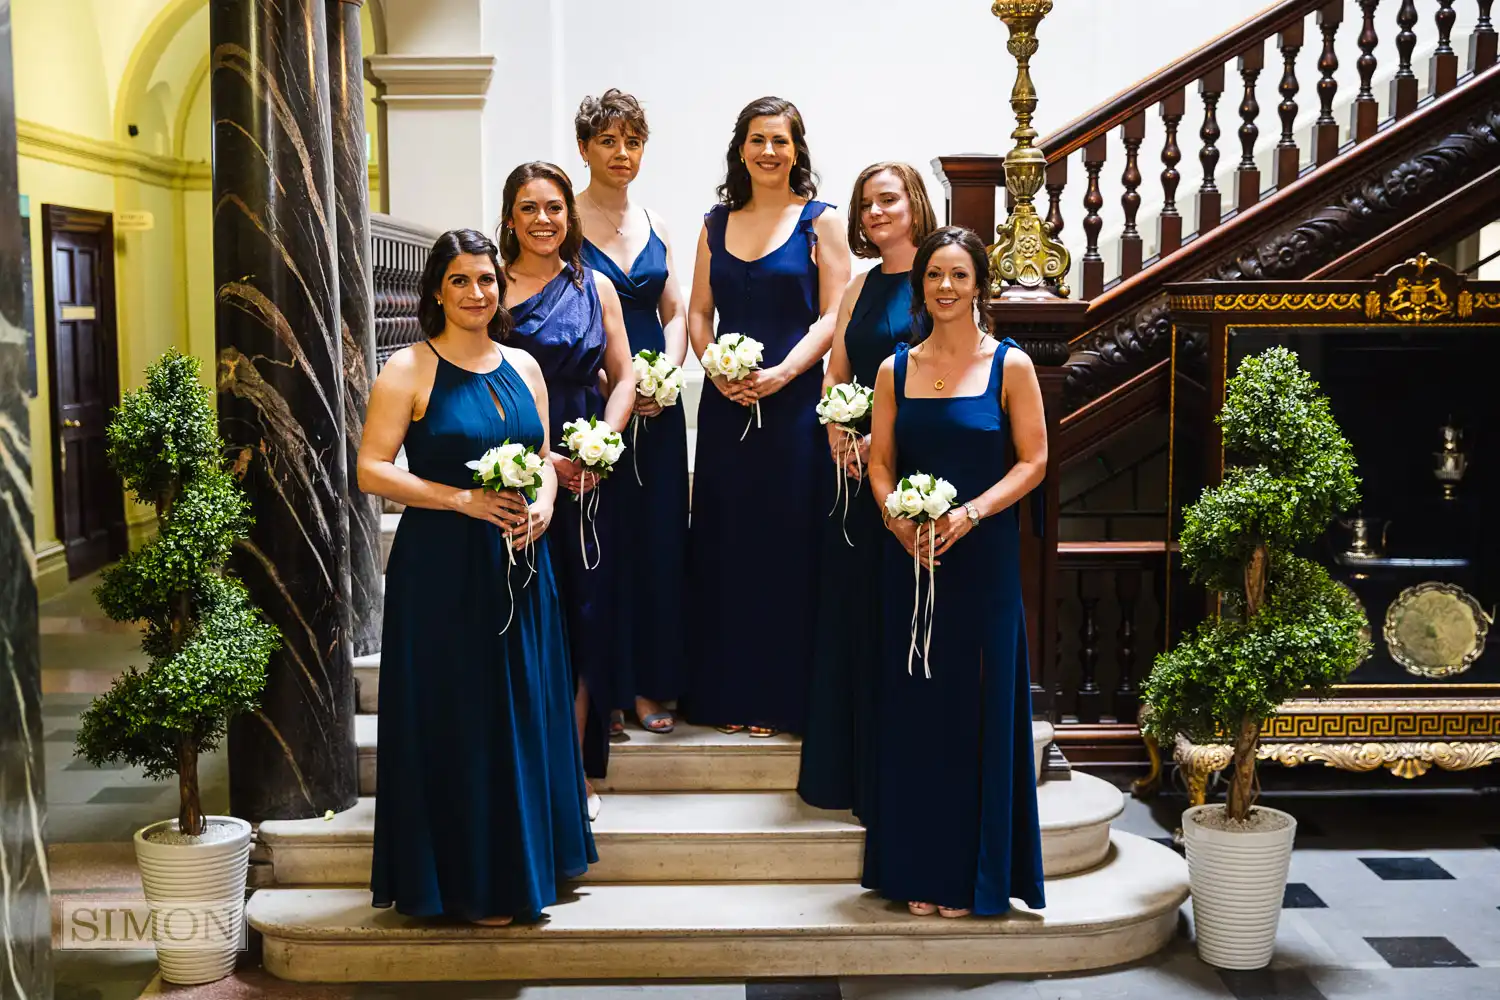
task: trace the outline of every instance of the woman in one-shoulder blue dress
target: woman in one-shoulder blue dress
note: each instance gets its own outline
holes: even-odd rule
[[[567,175],[551,164],[529,163],[515,168],[505,186],[501,248],[513,286],[508,296],[515,329],[509,342],[532,355],[541,367],[548,389],[550,435],[561,442],[563,423],[592,416],[624,433],[633,401],[629,352],[616,294],[609,282],[581,264],[578,255],[583,236]],[[625,571],[629,554],[623,542],[624,512],[617,490],[619,478],[629,474],[627,450],[618,469],[591,488],[599,491],[597,514],[591,524],[583,516],[590,474],[563,458],[561,446],[554,446],[554,463],[569,494],[560,495],[552,535],[575,675],[580,682],[579,709],[585,769],[589,777],[604,777],[607,771],[609,716],[632,696],[617,669],[630,655],[630,622],[619,607],[619,574]],[[601,390],[602,371],[612,389],[607,398]],[[591,813],[599,808],[591,793]]]
[[[859,817],[873,798],[876,694],[880,673],[880,572],[885,533],[864,470],[869,450],[869,414],[857,427],[863,436],[854,447],[844,432],[830,428],[829,451],[834,473],[843,475],[848,500],[839,502],[823,524],[818,614],[807,720],[802,742],[798,793],[807,804],[826,809],[851,809]],[[850,244],[856,257],[879,257],[881,265],[854,278],[845,294],[824,387],[853,381],[873,389],[879,367],[899,343],[910,342],[913,330],[909,271],[918,245],[935,227],[935,218],[919,174],[907,164],[884,162],[867,167],[855,181],[849,227]]]
[[[535,396],[541,387],[540,373],[525,354],[509,355],[486,335],[503,336],[507,324],[498,312],[499,284],[494,245],[478,233],[463,230],[440,237],[423,275],[423,303],[437,296],[466,329],[445,318],[445,308],[421,309],[423,331],[435,340],[396,353],[375,383],[359,458],[360,488],[407,504],[391,550],[386,578],[379,714],[379,775],[371,881],[373,904],[416,916],[444,915],[489,924],[534,916],[557,899],[559,881],[579,876],[596,857],[586,816],[584,777],[573,717],[573,687],[549,535],[535,538],[535,576],[507,555],[507,526],[524,524],[529,512],[541,531],[554,502],[555,484],[547,484],[530,510],[518,492],[507,499],[477,488],[467,463],[508,439],[542,449],[545,435]],[[409,469],[393,463],[403,441]]]
[[[632,624],[632,655],[620,665],[620,687],[634,696],[634,711],[643,730],[660,735],[674,731],[674,715],[663,703],[678,700],[686,686],[684,596],[688,518],[688,479],[685,398],[666,408],[637,395],[624,468],[612,482],[630,530],[622,536],[631,553],[629,570],[621,576],[620,611]],[[634,96],[613,89],[582,100],[574,121],[579,150],[589,168],[590,182],[578,197],[585,237],[581,252],[584,263],[609,279],[618,293],[632,357],[645,349],[666,356],[671,364],[682,366],[686,351],[686,306],[674,272],[671,246],[653,214],[633,204],[629,190],[640,169],[649,133],[645,113]],[[612,722],[612,735],[625,739],[622,712]]]
[[[723,202],[707,214],[699,245],[688,323],[694,350],[700,355],[716,334],[740,333],[764,343],[763,370],[739,383],[706,378],[699,407],[688,569],[688,658],[692,673],[684,710],[691,721],[758,737],[803,730],[813,646],[820,530],[833,494],[825,434],[814,409],[821,392],[820,360],[831,340],[837,307],[849,276],[847,240],[836,214],[816,199],[801,119],[793,105],[778,98],[764,98],[742,110],[729,151]]]
[[[928,542],[911,522],[891,517],[883,575],[885,596],[875,800],[864,816],[867,831],[862,885],[907,903],[915,915],[1002,914],[1016,897],[1035,909],[1044,905],[1040,833],[1032,755],[1029,673],[1019,562],[1018,502],[1042,481],[1046,462],[1045,424],[1039,387],[1029,360],[1009,339],[996,343],[977,328],[973,314],[989,281],[985,247],[969,230],[944,227],[925,240],[913,264],[913,284],[935,326],[919,349],[901,345],[882,367],[877,385],[871,464],[873,502],[893,489],[900,478],[920,472],[951,481],[960,505],[933,521],[937,583],[928,657],[910,658],[912,611],[925,605],[929,572],[922,570],[922,603],[916,603],[912,549],[927,560]]]

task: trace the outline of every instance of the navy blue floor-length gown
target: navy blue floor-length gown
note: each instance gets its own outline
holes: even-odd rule
[[[1040,833],[1032,754],[1029,670],[1019,565],[1019,521],[1015,505],[983,520],[944,554],[939,565],[928,679],[919,660],[908,674],[908,653],[915,588],[911,559],[892,536],[887,542],[884,568],[885,613],[875,803],[864,818],[867,828],[863,885],[893,900],[926,902],[985,915],[1006,913],[1014,896],[1035,909],[1044,905]],[[1009,468],[1010,423],[1000,404],[1005,354],[1016,345],[1004,339],[996,350],[986,391],[976,396],[910,398],[905,392],[908,353],[904,345],[895,351],[896,455],[899,475],[923,472],[951,481],[962,503],[999,482]]]
[[[633,703],[616,668],[625,661],[629,647],[629,620],[618,612],[618,568],[626,554],[617,527],[623,514],[617,485],[629,468],[618,468],[600,484],[596,523],[579,525],[584,511],[579,497],[560,487],[550,531],[575,675],[589,692],[589,712],[583,740],[585,772],[591,777],[604,777],[607,769],[609,717],[612,710]],[[550,447],[560,450],[563,424],[575,419],[605,415],[598,377],[605,358],[606,336],[594,273],[585,266],[580,273],[569,264],[536,294],[509,309],[516,325],[507,343],[530,353],[539,363],[548,388]],[[584,567],[585,549],[592,569]],[[621,460],[628,466],[629,452]]]
[[[661,702],[680,698],[685,685],[683,601],[688,521],[687,435],[682,402],[651,418],[640,418],[636,430],[626,434],[628,450],[612,483],[622,511],[620,523],[629,527],[619,534],[629,551],[628,569],[621,573],[621,611],[632,624],[631,657],[621,664],[620,690]],[[609,278],[619,294],[632,356],[644,349],[664,353],[666,344],[657,306],[668,279],[666,246],[653,230],[628,272],[586,239],[582,247],[583,259],[590,267]]]
[[[688,654],[691,671],[685,714],[692,722],[708,725],[759,725],[799,734],[803,730],[814,637],[820,533],[832,496],[826,433],[814,413],[821,390],[822,366],[816,365],[761,402],[762,425],[744,430],[754,411],[726,398],[713,385],[704,385],[698,416],[688,574]],[[818,272],[812,253],[816,240],[814,221],[828,205],[809,200],[787,242],[752,262],[728,253],[724,237],[729,211],[719,204],[705,216],[718,335],[740,332],[764,343],[763,368],[780,363],[820,315]]]
[[[392,545],[386,578],[379,701],[378,789],[371,877],[373,904],[416,916],[443,915],[471,920],[497,916],[531,917],[556,901],[558,881],[579,876],[597,859],[586,815],[582,762],[577,742],[567,644],[552,564],[550,535],[535,544],[536,575],[527,583],[527,566],[511,567],[500,527],[456,512],[407,507]],[[541,447],[543,430],[531,392],[508,361],[489,373],[472,373],[440,359],[426,412],[410,426],[404,446],[411,473],[455,488],[475,485],[466,463],[507,439]]]
[[[798,793],[808,804],[825,809],[850,809],[862,817],[872,796],[876,728],[875,709],[880,672],[881,558],[887,534],[868,483],[844,478],[851,495],[846,511],[842,501],[823,524],[817,625],[806,729],[803,737]],[[887,273],[877,268],[867,273],[843,336],[853,376],[862,386],[873,387],[881,362],[913,335],[909,272]],[[831,478],[835,470],[830,456],[824,474]],[[868,433],[868,415],[859,428]]]

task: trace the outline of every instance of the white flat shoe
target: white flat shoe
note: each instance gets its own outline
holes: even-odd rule
[[[587,815],[590,822],[596,821],[602,809],[602,799],[597,793],[590,791],[587,796],[586,803]]]

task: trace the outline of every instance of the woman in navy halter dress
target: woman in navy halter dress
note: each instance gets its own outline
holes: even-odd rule
[[[621,574],[620,613],[633,625],[631,655],[619,665],[619,691],[634,698],[631,707],[646,732],[665,734],[674,730],[673,716],[661,703],[679,699],[686,684],[684,596],[688,521],[687,433],[683,401],[665,408],[637,395],[632,431],[625,436],[629,451],[610,483],[629,529],[620,539],[630,552],[628,569]],[[631,356],[646,349],[663,355],[681,367],[686,351],[685,304],[673,273],[670,246],[651,214],[630,204],[627,188],[639,170],[647,135],[645,115],[633,96],[612,90],[582,101],[575,122],[580,151],[590,168],[590,184],[579,196],[586,238],[580,252],[586,265],[609,279],[619,295]],[[604,247],[630,260],[626,268]],[[612,732],[623,731],[623,722],[612,723]],[[632,255],[643,230],[645,243]]]
[[[944,227],[925,240],[914,261],[912,285],[936,325],[916,354],[901,344],[880,369],[875,407],[871,468],[872,502],[887,495],[901,477],[922,472],[951,481],[962,504],[934,521],[937,586],[929,658],[908,663],[915,592],[911,550],[927,559],[928,539],[911,522],[891,517],[884,570],[885,611],[875,801],[864,817],[867,829],[863,884],[923,915],[940,908],[945,916],[1005,913],[1013,896],[1035,909],[1044,905],[1040,834],[1032,756],[1029,672],[1020,578],[1017,503],[1042,481],[1046,462],[1045,428],[1039,387],[1029,360],[1008,338],[996,344],[974,324],[975,301],[982,307],[989,280],[985,247],[971,231]]]
[[[880,571],[885,532],[865,475],[869,444],[869,415],[858,428],[865,434],[854,457],[844,432],[830,428],[829,447],[835,474],[842,474],[850,496],[824,520],[815,648],[806,725],[802,743],[798,793],[807,804],[826,809],[851,809],[860,817],[873,796],[876,692],[879,683],[881,586]],[[863,170],[854,184],[848,239],[856,257],[879,257],[881,265],[854,278],[844,295],[831,358],[823,380],[825,387],[853,381],[873,389],[879,367],[898,344],[910,341],[913,323],[909,272],[918,244],[937,226],[919,174],[906,163],[877,163]]]
[[[423,273],[420,321],[432,341],[396,352],[375,382],[358,463],[361,490],[405,503],[387,569],[381,667],[379,769],[371,884],[374,905],[416,916],[445,915],[489,924],[533,916],[556,900],[558,881],[581,875],[596,857],[587,821],[581,757],[575,735],[566,639],[553,570],[551,534],[540,538],[557,489],[550,479],[533,506],[536,576],[527,582],[527,566],[511,567],[506,536],[529,519],[524,497],[479,491],[466,463],[508,439],[542,450],[547,443],[535,396],[545,391],[533,361],[492,344],[485,325],[502,337],[509,325],[498,311],[501,283],[493,244],[476,232],[462,231],[441,236]],[[393,464],[403,442],[409,470]]]
[[[506,182],[501,248],[513,286],[509,308],[516,327],[509,342],[534,357],[545,375],[549,398],[549,431],[554,441],[561,441],[564,422],[594,416],[624,433],[633,400],[629,354],[616,293],[610,284],[576,259],[583,237],[571,188],[559,167],[533,162],[516,168]],[[618,469],[592,488],[601,491],[594,523],[581,523],[591,475],[554,454],[561,484],[579,495],[560,495],[552,533],[574,671],[580,685],[579,706],[585,769],[590,777],[604,777],[607,769],[609,716],[632,693],[624,690],[616,667],[628,658],[630,621],[618,612],[619,577],[629,556],[620,530],[624,514],[615,486],[628,469]],[[600,390],[602,370],[612,388],[607,399]]]
[[[706,378],[699,409],[688,568],[688,657],[693,673],[684,706],[691,721],[758,736],[803,731],[813,647],[820,532],[833,493],[824,434],[814,410],[821,391],[819,361],[828,348],[848,270],[847,240],[836,214],[816,199],[800,115],[788,101],[766,97],[742,110],[729,151],[723,202],[707,214],[699,245],[689,317],[693,349],[700,354],[717,333],[741,333],[764,343],[763,370],[738,383]],[[755,427],[754,402],[760,402],[760,425]]]

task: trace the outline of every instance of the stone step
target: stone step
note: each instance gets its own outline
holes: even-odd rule
[[[864,831],[849,813],[818,810],[803,804],[794,792],[648,793],[609,794],[593,827],[600,860],[584,877],[591,882],[856,881],[861,872]],[[265,821],[259,827],[258,840],[268,848],[277,885],[367,885],[370,870],[376,800],[368,797],[331,820]],[[1068,780],[1042,782],[1038,792],[1043,835],[1044,871],[1051,878],[1096,867],[1107,855],[1111,821],[1124,809],[1121,791],[1101,779],[1079,774]]]
[[[785,734],[767,739],[751,739],[743,734],[726,735],[709,728],[678,724],[674,732],[667,735],[650,734],[631,727],[629,741],[611,745],[609,776],[594,783],[599,792],[788,790],[796,788],[801,740]],[[361,796],[376,794],[377,716],[358,715],[356,721]]]
[[[710,728],[678,723],[673,734],[651,734],[628,725],[629,741],[611,744],[609,777],[593,782],[599,792],[795,790],[800,760],[800,739],[784,733],[767,739],[750,738],[744,734],[727,735]],[[355,716],[360,795],[375,795],[377,782],[378,715],[366,713]],[[1054,727],[1044,722],[1033,722],[1033,741],[1038,777],[1047,744],[1051,742]],[[378,692],[378,654],[373,654],[377,665],[360,677],[359,692],[362,713],[366,686]]]
[[[1162,948],[1174,935],[1188,884],[1185,860],[1173,850],[1140,837],[1115,832],[1105,863],[1086,872],[1047,881],[1047,909],[1035,913],[1020,907],[1002,918],[912,918],[903,905],[884,900],[852,883],[588,884],[547,911],[547,919],[535,924],[497,928],[409,918],[389,909],[374,909],[364,888],[286,888],[257,890],[248,903],[248,922],[262,935],[264,968],[274,976],[298,982],[661,979],[923,974],[927,973],[1036,974],[1103,968],[1141,959]]]
[[[353,664],[357,698],[357,712],[373,716],[378,710],[379,678],[380,672],[380,652],[354,657]]]

